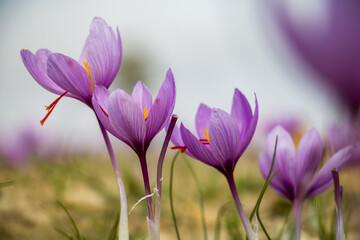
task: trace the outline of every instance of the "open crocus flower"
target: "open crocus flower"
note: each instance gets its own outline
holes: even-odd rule
[[[111,93],[103,86],[96,86],[94,92],[93,103],[94,109],[107,130],[122,141],[128,145],[138,154],[146,152],[152,140],[156,134],[160,132],[169,121],[175,105],[175,84],[173,75],[170,68],[154,102],[152,100],[152,95],[144,84],[139,80],[133,90],[131,96],[121,89],[118,89]]]
[[[53,103],[46,107],[48,113],[40,123],[43,124],[61,98],[64,96],[73,97],[83,102],[92,108],[91,101],[93,90],[95,85],[100,85],[108,88],[115,78],[119,70],[122,56],[122,50],[121,41],[118,29],[116,35],[103,19],[95,17],[90,27],[90,33],[86,41],[79,60],[79,62],[69,57],[59,53],[53,53],[46,49],[40,49],[34,54],[28,50],[21,50],[21,56],[23,61],[28,70],[36,81],[44,88],[53,93],[60,95]]]
[[[272,179],[270,183],[276,193],[283,197],[287,198],[292,202],[294,218],[297,226],[297,239],[300,239],[300,228],[302,205],[305,199],[315,196],[325,191],[331,186],[333,182],[331,170],[335,168],[340,171],[350,158],[352,147],[345,147],[334,154],[321,168],[316,175],[315,174],[321,162],[323,150],[321,138],[316,129],[311,129],[302,137],[296,150],[292,139],[289,133],[280,126],[276,126],[269,134],[267,138],[265,153],[259,154],[259,165],[262,175],[266,178],[271,166],[276,137],[278,137],[278,141],[276,155],[274,163],[274,171],[280,169],[276,176]]]
[[[146,158],[146,152],[153,138],[168,124],[175,105],[175,84],[173,75],[170,69],[169,69],[159,91],[157,96],[153,102],[151,94],[145,85],[140,80],[135,86],[131,95],[128,95],[124,90],[118,89],[111,93],[103,86],[95,86],[92,101],[95,111],[101,122],[110,133],[128,145],[135,151],[139,158],[142,171],[145,190],[147,196],[147,204],[149,224],[149,239],[156,239],[157,232],[150,227],[154,221],[153,206],[150,194],[151,194]]]
[[[176,146],[172,149],[179,149],[192,157],[202,162],[215,168],[222,173],[227,179],[240,216],[249,239],[255,239],[255,235],[246,216],[239,199],[234,180],[233,174],[236,163],[248,146],[254,134],[257,125],[258,117],[258,108],[257,99],[255,102],[255,110],[253,115],[250,105],[244,95],[237,89],[235,89],[232,106],[231,115],[220,109],[212,109],[205,105],[201,104],[196,115],[195,125],[197,133],[197,137],[192,133],[181,123],[180,130],[174,129],[172,140]]]
[[[360,6],[358,0],[346,0],[348,1],[335,0],[319,1],[323,3],[322,12],[316,15],[317,19],[309,22],[308,17],[305,13],[302,17],[296,17],[292,15],[286,5],[289,1],[279,0],[274,6],[277,23],[292,47],[304,62],[313,70],[320,75],[320,79],[324,83],[332,88],[349,108],[354,114],[359,110],[360,102],[360,47],[359,43],[360,39],[360,28],[358,27],[360,20]]]

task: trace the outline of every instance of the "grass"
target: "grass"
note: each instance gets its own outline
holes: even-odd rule
[[[13,168],[0,163],[0,223],[0,239],[15,240],[45,239],[60,240],[67,239],[64,234],[60,234],[55,228],[69,235],[75,235],[73,224],[69,220],[69,216],[63,207],[59,207],[57,201],[61,202],[70,214],[83,238],[87,240],[110,239],[119,206],[115,179],[110,162],[106,155],[97,157],[80,154],[56,162],[49,160],[33,160],[29,166],[21,168]],[[217,228],[221,237],[216,239],[239,239],[244,234],[239,218],[233,208],[231,195],[224,179],[217,171],[194,160],[188,159],[198,177],[203,193],[208,239],[214,239],[214,230]],[[179,156],[174,169],[173,190],[174,205],[179,229],[182,239],[203,239],[201,212],[197,188],[191,173],[183,158]],[[332,188],[319,200],[306,201],[302,229],[302,239],[319,239],[319,228],[325,236],[330,236],[334,208]],[[343,170],[340,181],[344,188],[344,212],[348,240],[357,239],[360,235],[360,205],[360,188],[356,184],[360,179],[359,169]],[[248,217],[253,208],[264,183],[257,166],[257,161],[251,155],[240,160],[235,171],[235,177],[241,199]],[[285,226],[285,237],[291,221],[291,216],[286,220],[290,210],[288,202],[280,198],[269,188],[264,197],[260,211],[261,219],[273,240]],[[118,153],[119,164],[127,192],[129,209],[145,194],[143,189],[140,168],[135,156],[122,153]],[[177,239],[172,221],[168,195],[171,159],[175,153],[170,151],[164,165],[163,174],[163,191],[161,225],[161,237],[165,240]],[[129,214],[129,228],[132,240],[147,239],[146,206],[145,202],[140,204]],[[150,181],[153,188],[155,184],[155,174],[156,163],[149,160]],[[321,222],[317,217],[320,212],[327,215]],[[267,239],[261,232],[260,239]],[[321,208],[315,207],[322,202]]]

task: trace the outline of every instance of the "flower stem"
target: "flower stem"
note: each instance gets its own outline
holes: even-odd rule
[[[301,232],[301,224],[302,206],[302,202],[297,200],[294,200],[292,206],[293,204],[293,215],[296,228],[296,240],[300,240]]]
[[[233,173],[231,173],[226,176],[231,192],[233,197],[239,214],[242,221],[243,225],[245,229],[246,234],[249,240],[255,240],[256,238],[256,236],[252,229],[248,220],[245,213],[239,198],[236,186],[234,180]]]
[[[148,197],[146,198],[147,204],[148,217],[149,221],[154,221],[153,205],[152,201],[151,192],[149,181],[149,177],[148,172],[146,158],[146,152],[139,152],[138,155],[140,162],[143,178],[144,185],[145,189],[145,193]]]
[[[111,143],[108,135],[104,127],[98,118],[99,125],[106,145],[110,156],[111,161],[114,171],[117,182],[118,192],[119,190],[120,205],[120,209],[119,230],[119,240],[129,240],[128,221],[127,204],[127,200],[124,185],[122,180],[117,162]]]
[[[179,240],[181,239],[180,236],[178,228],[177,223],[174,206],[173,201],[173,182],[174,168],[175,162],[177,158],[180,153],[178,150],[174,157],[171,164],[170,180],[169,187],[169,191],[170,207],[173,221],[175,230],[176,232],[177,239]]]
[[[158,235],[160,235],[160,222],[161,204],[162,184],[162,172],[163,164],[165,156],[171,137],[174,128],[177,120],[178,119],[177,115],[172,115],[172,116],[163,145],[163,146],[160,153],[157,168],[157,172],[156,187],[157,191],[156,191],[155,212],[155,223],[158,229]]]

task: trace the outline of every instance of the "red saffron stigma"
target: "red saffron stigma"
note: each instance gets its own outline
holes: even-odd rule
[[[67,91],[62,94],[53,102],[48,106],[45,106],[45,107],[48,112],[44,118],[40,121],[41,125],[44,125],[45,122],[50,115],[53,110],[58,102],[59,102],[60,99],[67,94]]]
[[[108,115],[103,108],[99,105],[99,106],[102,111],[106,116],[106,117],[110,117]]]
[[[186,150],[186,146],[173,146],[175,147],[170,147],[170,149],[175,150],[176,149],[180,149],[181,153],[184,153]]]

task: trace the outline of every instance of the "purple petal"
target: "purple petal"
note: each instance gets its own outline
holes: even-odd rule
[[[353,148],[354,147],[351,146],[343,148],[337,152],[324,164],[317,174],[312,180],[308,188],[308,190],[306,196],[308,198],[315,196],[321,193],[326,190],[331,186],[333,182],[332,177],[331,170],[335,168],[339,171],[341,170],[350,158],[351,156],[351,152]]]
[[[109,93],[108,89],[103,86],[98,86],[98,85],[94,87],[94,91],[92,99],[92,104],[95,112],[100,121],[104,126],[106,130],[110,132],[113,135],[129,145],[131,144],[121,135],[119,135],[112,125],[109,118],[108,113],[108,103],[107,105],[108,98],[110,95],[110,91]]]
[[[252,111],[250,106],[245,96],[237,89],[235,89],[234,92],[232,107],[231,112],[231,116],[237,120],[242,136],[246,133],[249,128],[250,125],[253,118]]]
[[[240,132],[238,128],[237,124],[228,113],[219,109],[214,109],[211,113],[211,117],[209,129],[209,145],[211,149],[213,156],[220,162],[229,173],[233,173],[232,172],[238,159],[237,153],[238,151],[238,143],[240,140]]]
[[[211,152],[209,148],[204,145],[182,124],[181,124],[180,128],[181,136],[187,149],[191,154],[194,158],[206,164],[214,167],[218,169],[218,170],[223,168],[222,167],[221,163],[213,157]]]
[[[206,139],[204,129],[209,130],[211,114],[211,108],[204,104],[200,104],[200,105],[196,114],[195,121],[195,127],[198,135],[200,139]]]
[[[280,195],[286,198],[290,198],[294,195],[292,191],[288,192],[288,190],[285,186],[282,181],[283,177],[281,175],[281,170],[277,164],[275,161],[274,165],[272,173],[273,173],[279,169],[280,169],[280,170],[274,178],[270,181],[270,185],[273,187],[275,192]],[[264,179],[266,179],[268,174],[270,170],[272,159],[267,158],[264,154],[260,153],[259,156],[259,166],[262,176],[263,174]]]
[[[85,101],[91,100],[92,95],[91,88],[90,80],[89,76],[84,68],[77,62],[71,58],[61,54],[56,53],[50,55],[48,59],[47,70],[49,77],[59,86],[70,93],[81,98]]]
[[[137,104],[127,93],[120,89],[118,89],[111,93],[108,99],[108,113],[110,121],[116,132],[123,138],[119,140],[126,139],[130,146],[136,151],[145,151],[144,147],[145,133],[146,129],[144,116],[142,111]]]
[[[273,178],[277,178],[279,182],[281,182],[288,193],[288,195],[293,197],[295,193],[295,176],[294,176],[296,169],[294,168],[295,154],[295,148],[291,137],[287,131],[280,126],[277,126],[270,132],[267,138],[266,147],[266,151],[265,155],[267,159],[271,162],[273,155],[275,144],[276,136],[278,136],[278,141],[276,155],[274,165],[274,171],[280,169],[279,173]]]
[[[65,90],[60,87],[55,83],[53,81],[48,75],[47,72],[47,62],[48,58],[51,53],[49,50],[45,49],[39,49],[36,53],[36,55],[27,50],[23,49],[22,51],[21,49],[21,56],[24,64],[34,79],[44,88],[51,92],[59,95],[65,92]]]
[[[143,108],[146,107],[147,111],[150,111],[152,104],[152,96],[147,87],[140,81],[138,81],[136,85],[135,85],[131,96],[136,103],[138,104],[141,109],[145,109]]]
[[[170,68],[167,73],[166,77],[150,110],[149,109],[146,125],[146,142],[150,142],[154,137],[168,122],[173,111],[175,103],[175,83],[173,75]]]
[[[315,174],[315,173],[318,168],[321,161],[323,148],[321,138],[319,134],[315,128],[311,128],[301,139],[296,153],[295,161],[294,165],[296,170],[296,180],[297,184],[301,184],[308,185],[309,182]]]
[[[121,63],[122,53],[122,48],[120,36],[118,29],[117,30],[117,38],[111,27],[108,26],[104,20],[98,17],[95,17],[90,27],[90,33],[87,39],[85,44],[79,61],[80,63],[87,62],[89,66],[90,72],[95,85],[102,85],[108,88],[111,84],[115,78],[118,72]]]
[[[172,143],[176,146],[185,146],[185,145],[181,137],[181,135],[180,128],[176,126],[175,126],[172,133],[171,139]]]
[[[250,143],[252,139],[255,132],[258,120],[258,104],[257,99],[255,94],[255,109],[254,114],[250,122],[250,124],[248,127],[248,129],[245,129],[245,135],[242,134],[244,133],[241,133],[242,137],[240,140],[239,144],[240,146],[238,154],[239,158],[246,149]],[[238,124],[239,126],[239,123]]]

